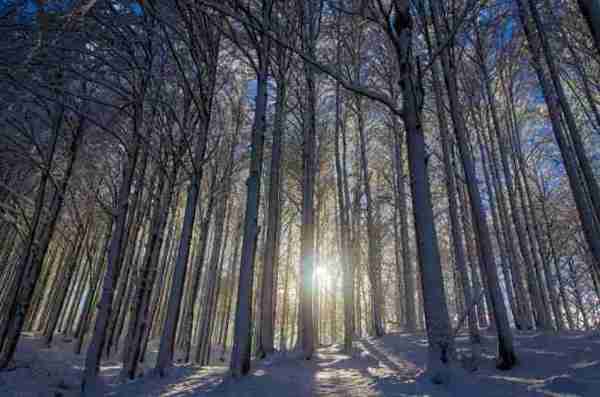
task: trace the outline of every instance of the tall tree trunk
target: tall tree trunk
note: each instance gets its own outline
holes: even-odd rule
[[[280,191],[282,142],[283,130],[283,124],[285,116],[286,90],[286,82],[280,78],[277,82],[275,117],[273,129],[273,141],[271,155],[268,208],[267,219],[266,243],[264,251],[264,262],[262,274],[262,280],[260,318],[260,325],[261,329],[257,352],[257,357],[262,358],[273,352],[274,348],[275,303],[273,299],[276,288],[274,275],[279,263],[279,252],[275,249],[279,249],[280,223]]]
[[[235,282],[236,266],[237,260],[239,253],[241,238],[241,233],[240,233],[242,224],[240,221],[236,229],[235,242],[234,248],[231,252],[230,261],[230,284],[231,291],[235,291]],[[224,317],[225,319],[224,324],[225,326],[222,332],[223,333],[222,342],[222,352],[221,361],[225,361],[225,354],[227,346],[227,342],[229,333],[229,325],[231,321],[231,307],[233,299],[233,294],[230,293],[227,303]]]
[[[314,351],[313,287],[315,256],[314,236],[315,220],[314,198],[315,182],[316,124],[317,98],[316,75],[314,66],[304,63],[305,90],[305,106],[303,124],[302,171],[301,251],[301,263],[300,276],[302,280],[302,289],[300,297],[300,311],[301,327],[300,331],[302,352],[305,359],[311,359]],[[316,43],[319,32],[320,8],[319,2],[315,0],[309,0],[302,3],[303,45],[306,51],[312,58],[316,56]]]
[[[588,317],[584,307],[583,301],[580,289],[580,281],[576,270],[573,264],[573,256],[567,260],[567,261],[571,278],[573,283],[573,291],[575,296],[575,300],[577,309],[581,312],[583,323],[583,328],[587,330],[590,328],[590,325]]]
[[[202,273],[209,239],[210,225],[214,208],[215,201],[217,198],[216,192],[217,174],[217,165],[213,167],[209,192],[210,196],[209,200],[200,229],[200,246],[194,259],[195,263],[192,279],[190,287],[192,293],[188,296],[189,300],[185,305],[181,328],[180,332],[184,350],[184,362],[189,362],[190,358],[193,339],[194,308],[197,300]]]
[[[151,189],[144,189],[145,185],[145,179],[148,168],[150,147],[144,145],[141,162],[141,167],[129,208],[130,214],[127,218],[127,224],[123,238],[124,245],[122,248],[124,253],[120,272],[117,277],[118,277],[111,315],[109,319],[104,350],[105,357],[109,358],[111,354],[115,350],[118,343],[118,335],[116,331],[121,329],[119,326],[122,322],[127,310],[128,295],[126,295],[127,289],[130,285],[130,281],[133,267],[137,265],[142,246],[144,243],[143,233],[144,219],[149,215],[151,208],[150,202]],[[147,186],[154,186],[158,173],[152,171],[152,177]],[[144,190],[146,190],[146,195],[144,200]],[[142,237],[138,236],[142,232]]]
[[[231,176],[236,144],[235,138],[231,143],[229,154],[224,172],[223,178],[220,184],[224,189],[220,195],[220,199],[215,216],[215,229],[213,237],[213,246],[207,275],[205,281],[206,300],[203,305],[203,315],[200,321],[200,326],[194,361],[202,365],[207,365],[210,352],[210,348],[214,315],[214,311],[217,305],[219,278],[224,254],[219,251],[226,248],[229,229],[229,223],[231,211],[227,211],[228,202],[231,189]]]
[[[125,348],[123,352],[123,366],[121,372],[121,377],[131,379],[135,377],[139,360],[141,356],[143,336],[149,324],[148,320],[150,311],[150,301],[156,278],[166,225],[173,194],[176,174],[176,168],[174,165],[171,171],[163,170],[163,174],[159,178],[154,204],[150,235],[145,252],[145,256],[139,272],[139,278],[133,301],[130,306],[129,323]]]
[[[551,231],[552,230],[549,215],[547,211],[547,205],[545,197],[544,198],[546,188],[543,180],[540,180],[540,191],[542,194],[540,198],[540,202],[542,211],[543,224],[543,228],[545,231],[547,241],[554,266],[559,288],[559,292],[567,320],[568,327],[572,330],[576,328],[576,326],[570,310],[569,303],[567,298],[566,287],[560,265],[560,261],[555,248],[553,237]]]
[[[458,97],[458,90],[456,78],[456,74],[450,54],[449,47],[443,44],[447,38],[447,33],[441,31],[439,3],[430,3],[438,46],[443,45],[441,53],[441,61],[449,99],[452,119],[468,190],[475,232],[479,245],[479,257],[482,269],[486,274],[488,291],[497,328],[498,340],[498,368],[509,369],[516,364],[516,357],[513,344],[512,335],[504,302],[500,288],[490,235],[484,209],[483,209],[473,161],[467,142],[467,132]]]
[[[405,124],[409,166],[411,177],[411,185],[414,223],[423,293],[423,299],[429,345],[428,350],[428,372],[434,382],[443,383],[449,380],[449,367],[454,359],[454,344],[446,300],[432,205],[430,184],[426,166],[425,138],[422,127],[421,120],[423,95],[422,78],[419,64],[414,71],[412,48],[412,19],[408,0],[394,0],[394,15],[388,28],[388,33],[394,44],[399,65],[400,85],[403,101],[403,119]]]
[[[234,343],[231,356],[230,369],[233,377],[239,377],[248,373],[250,369],[250,362],[252,335],[252,292],[254,273],[255,256],[258,233],[258,222],[263,162],[264,136],[266,127],[267,90],[269,63],[269,40],[263,36],[258,50],[259,56],[258,67],[256,71],[257,85],[256,105],[252,132],[249,175],[247,181],[247,193],[242,247],[240,262],[240,272],[236,310],[234,336]],[[262,13],[265,19],[270,12],[270,1],[263,0]]]
[[[336,84],[336,105],[335,144],[335,157],[336,177],[337,195],[340,223],[340,246],[343,271],[344,325],[344,351],[348,352],[352,349],[353,326],[353,271],[350,236],[350,227],[348,209],[349,204],[346,200],[344,171],[340,153],[340,131],[343,127],[344,122],[342,118],[341,111],[342,102],[340,85]],[[288,247],[288,258],[290,255],[290,251]],[[287,232],[291,235],[291,229]],[[284,297],[287,298],[287,290]]]
[[[526,37],[531,58],[531,63],[536,73],[548,108],[554,134],[561,153],[574,199],[576,204],[586,241],[595,260],[596,267],[600,270],[600,237],[595,219],[595,211],[590,205],[586,197],[587,193],[581,183],[578,170],[577,158],[571,146],[562,125],[560,103],[554,88],[547,78],[541,60],[539,39],[533,33],[528,12],[524,0],[517,0],[521,24]]]
[[[384,328],[382,311],[383,305],[383,291],[381,283],[381,267],[377,233],[375,224],[372,194],[371,190],[369,170],[367,154],[367,143],[365,135],[365,129],[364,116],[362,108],[362,99],[359,97],[355,97],[357,111],[360,153],[363,188],[366,196],[367,216],[368,261],[367,269],[371,287],[370,289],[372,304],[371,306],[373,322],[373,332],[376,337],[380,337],[384,335]]]
[[[504,280],[506,293],[517,329],[521,328],[521,315],[522,311],[515,292],[514,283],[514,277],[509,269],[514,253],[511,248],[508,248],[508,244],[513,244],[506,241],[506,236],[505,223],[502,217],[502,210],[498,204],[505,197],[500,197],[503,193],[497,179],[494,161],[486,131],[481,129],[477,135],[479,144],[486,187],[488,192],[490,209],[492,214],[492,223],[498,246],[500,251],[502,263],[501,264]],[[491,129],[489,111],[486,111],[486,121],[487,129],[491,134]]]
[[[394,153],[396,165],[397,201],[397,205],[400,219],[400,240],[402,263],[402,278],[404,282],[404,323],[407,332],[414,332],[416,328],[415,285],[415,274],[416,270],[410,257],[409,222],[409,216],[407,208],[407,197],[405,185],[405,174],[403,170],[402,146],[401,145],[402,140],[400,136],[399,130],[395,130],[395,138],[396,140]]]
[[[458,199],[456,186],[455,173],[452,162],[450,139],[441,86],[439,79],[439,69],[437,63],[433,63],[432,76],[434,95],[437,111],[441,142],[445,175],[445,182],[448,200],[448,204],[453,251],[456,269],[460,278],[460,289],[464,298],[464,304],[468,311],[467,318],[468,322],[469,334],[472,347],[472,356],[473,364],[479,358],[480,350],[479,346],[480,342],[480,338],[474,302],[467,269],[462,236],[460,232],[461,226],[459,219]],[[432,48],[428,30],[425,30],[425,36],[430,54],[432,53]],[[475,283],[476,278],[472,281]]]
[[[141,142],[141,124],[143,116],[141,106],[135,105],[136,110],[133,121],[133,142],[129,148],[129,157],[123,167],[123,174],[117,200],[114,223],[114,228],[108,253],[108,262],[102,285],[102,289],[98,306],[92,339],[87,349],[82,386],[81,385],[82,395],[93,394],[99,391],[97,375],[99,370],[101,356],[104,346],[108,322],[112,309],[114,286],[120,271],[123,258],[123,239],[125,232],[129,201],[129,196]]]
[[[588,189],[589,198],[591,205],[595,212],[597,225],[600,220],[600,187],[586,153],[579,129],[564,90],[557,65],[548,40],[547,35],[541,20],[536,4],[532,0],[527,0],[529,5],[533,21],[536,27],[543,52],[558,99],[560,105],[563,111],[563,118],[568,128],[573,146],[574,152],[578,161],[583,178]],[[600,7],[597,3],[594,11],[596,22],[600,22]]]
[[[289,296],[289,279],[291,270],[290,261],[291,263],[292,232],[292,227],[290,223],[287,232],[287,247],[286,262],[284,270],[284,277],[283,300],[281,311],[280,334],[280,341],[279,348],[281,352],[285,352],[287,349],[287,323],[289,307],[288,308]]]
[[[203,164],[207,146],[210,121],[210,108],[209,113],[204,116],[200,137],[195,146],[193,160],[194,168],[187,194],[186,204],[177,257],[174,268],[173,279],[167,305],[166,316],[162,333],[158,355],[155,368],[160,376],[165,376],[168,369],[172,364],[174,354],[176,330],[179,320],[181,309],[180,309],[190,252],[190,247],[198,203],[198,199],[203,177],[204,164]]]
[[[67,296],[67,292],[79,260],[81,252],[87,238],[86,235],[90,227],[89,225],[78,228],[79,234],[70,255],[66,259],[66,269],[63,270],[61,279],[58,286],[57,295],[55,299],[48,308],[51,313],[44,334],[44,344],[49,347],[51,345],[56,328],[59,321],[59,313],[64,309],[65,303],[68,303]]]
[[[219,265],[221,257],[221,250],[223,243],[224,231],[229,219],[226,215],[227,205],[229,192],[227,190],[219,203],[219,206],[215,215],[217,221],[214,234],[213,242],[213,246],[205,280],[205,289],[206,293],[203,308],[203,314],[201,321],[197,345],[195,353],[194,361],[202,365],[208,365],[208,359],[210,352],[214,309],[217,304],[217,286],[219,282]],[[226,186],[230,182],[224,182]]]
[[[25,260],[21,265],[25,267],[17,280],[18,289],[10,308],[8,332],[1,335],[0,342],[3,342],[1,351],[0,368],[5,368],[12,359],[27,316],[37,281],[40,275],[42,265],[52,239],[59,216],[63,207],[67,190],[78,156],[80,144],[84,134],[84,120],[81,116],[73,133],[72,140],[69,146],[67,165],[62,179],[56,188],[50,204],[48,218],[37,236],[33,235],[34,240],[30,248],[32,252],[25,256]],[[52,161],[48,161],[48,166],[51,167]],[[37,228],[33,228],[34,234]]]
[[[101,279],[102,272],[105,271],[105,260],[111,237],[111,221],[105,227],[105,234],[103,243],[100,250],[97,253],[97,257],[95,261],[93,273],[90,277],[89,287],[84,301],[82,304],[82,315],[78,324],[77,337],[78,340],[74,350],[75,354],[80,354],[83,346],[84,341],[93,313],[93,309]]]

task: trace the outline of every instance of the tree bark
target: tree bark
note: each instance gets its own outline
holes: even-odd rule
[[[503,369],[509,369],[516,364],[516,357],[513,344],[512,335],[504,302],[500,288],[490,235],[484,209],[483,209],[473,161],[467,142],[467,133],[464,118],[460,111],[461,107],[458,97],[458,89],[456,79],[456,73],[449,53],[449,49],[446,45],[441,52],[441,61],[449,100],[452,119],[468,190],[475,234],[479,243],[479,259],[483,270],[486,274],[488,291],[497,328],[498,340],[498,358],[497,367]],[[447,35],[441,30],[439,21],[440,15],[439,3],[430,3],[438,46],[446,40]]]
[[[129,196],[141,141],[140,129],[143,115],[141,107],[137,104],[133,122],[134,126],[133,131],[134,135],[133,142],[129,148],[130,156],[123,167],[123,174],[117,200],[114,228],[108,253],[108,263],[104,276],[100,298],[98,306],[92,339],[87,349],[83,379],[81,390],[83,395],[92,395],[99,391],[97,375],[99,370],[101,356],[104,346],[108,322],[112,309],[114,286],[120,271],[123,258],[122,249],[129,203]]]
[[[21,265],[25,268],[22,269],[16,284],[19,288],[11,306],[9,315],[10,325],[7,329],[7,333],[2,332],[2,347],[0,361],[0,368],[5,368],[12,359],[14,355],[32,299],[36,284],[39,278],[42,265],[55,230],[58,219],[63,207],[68,186],[78,157],[80,144],[84,134],[84,119],[80,118],[77,126],[73,133],[72,140],[69,146],[67,165],[62,179],[56,188],[50,204],[48,217],[47,221],[37,236],[33,235],[34,241],[32,241],[30,249],[32,252],[27,254]],[[52,163],[50,159],[48,165],[49,169]],[[32,228],[34,234],[38,228]],[[53,146],[51,158],[53,157],[54,148]]]
[[[408,0],[394,0],[394,15],[388,27],[388,33],[394,44],[399,65],[400,87],[403,94],[403,120],[405,125],[409,167],[411,176],[411,185],[414,223],[423,293],[423,299],[429,345],[428,350],[428,372],[433,381],[437,383],[449,382],[449,368],[454,359],[454,344],[446,300],[437,237],[434,220],[430,184],[426,167],[425,138],[421,122],[423,91],[420,67],[417,62],[416,82],[412,51],[412,21]]]
[[[256,106],[252,131],[249,175],[246,183],[247,187],[247,193],[242,247],[240,263],[240,271],[236,310],[234,336],[234,343],[231,355],[230,368],[233,377],[239,377],[248,373],[250,369],[250,362],[252,335],[252,290],[256,247],[258,232],[258,221],[263,161],[264,136],[266,127],[267,89],[269,62],[269,40],[262,36],[259,52],[259,65],[256,71],[257,85]],[[270,12],[270,1],[263,0],[263,18]]]
[[[261,329],[257,352],[257,357],[262,358],[274,352],[274,329],[275,315],[274,288],[276,289],[274,274],[279,262],[279,252],[280,222],[280,192],[282,143],[283,129],[283,124],[285,116],[286,92],[286,82],[281,77],[277,81],[277,88],[271,157],[268,202],[266,241],[263,263],[260,316],[260,325]]]
[[[579,215],[585,237],[593,257],[596,268],[600,270],[600,239],[595,218],[595,211],[590,205],[586,197],[587,194],[581,183],[578,170],[577,159],[562,126],[560,104],[555,91],[545,74],[541,61],[540,44],[533,33],[527,9],[523,0],[517,0],[521,25],[526,37],[531,58],[531,63],[537,75],[549,112],[554,134],[561,153]]]
[[[481,343],[480,338],[475,307],[466,264],[463,240],[460,232],[461,224],[459,220],[459,211],[458,207],[455,174],[453,167],[451,153],[450,138],[443,99],[437,63],[433,63],[432,76],[434,95],[437,111],[441,142],[445,177],[445,182],[448,200],[448,208],[449,212],[453,251],[456,269],[458,271],[460,288],[464,301],[465,307],[469,308],[467,316],[470,340],[472,347],[472,356],[473,364],[479,357],[480,348],[477,346]],[[430,54],[432,53],[432,48],[429,36],[429,32],[426,29],[425,36]]]

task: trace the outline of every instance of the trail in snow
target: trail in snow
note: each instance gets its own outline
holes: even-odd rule
[[[101,373],[107,384],[106,395],[115,396],[279,397],[324,396],[370,397],[381,396],[444,396],[477,397],[535,396],[600,397],[600,336],[596,333],[571,332],[558,335],[535,333],[517,333],[515,339],[521,364],[510,371],[500,371],[494,368],[495,338],[485,333],[482,356],[478,371],[469,373],[458,370],[450,385],[440,386],[431,384],[423,374],[426,361],[427,345],[424,335],[406,334],[391,334],[379,339],[366,338],[356,341],[352,355],[344,354],[337,345],[318,349],[313,360],[302,360],[292,353],[275,355],[266,360],[254,362],[251,374],[241,379],[228,378],[225,364],[202,368],[191,366],[176,366],[168,378],[159,379],[151,373],[152,359],[148,360],[146,375],[133,381],[119,383],[116,375],[120,369],[117,363],[105,363]],[[70,354],[70,344],[64,342],[51,349],[40,349],[36,338],[27,335],[19,348],[16,370],[0,373],[0,396],[76,396],[84,357]],[[459,353],[468,353],[468,338],[464,336],[456,339]]]
[[[171,378],[165,381],[153,379],[116,386],[110,396],[129,396],[139,392],[149,396],[176,396],[189,395],[221,397],[244,397],[265,396],[269,397],[332,396],[351,396],[362,397],[386,395],[414,395],[417,390],[416,378],[421,370],[411,362],[385,357],[370,341],[362,340],[355,343],[355,351],[353,355],[344,354],[337,345],[318,349],[312,360],[301,360],[296,354],[276,355],[264,361],[256,362],[252,374],[241,379],[228,379],[224,367],[212,367],[199,370],[188,367],[180,367]]]

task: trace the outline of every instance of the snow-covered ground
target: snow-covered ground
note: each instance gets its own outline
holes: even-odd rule
[[[254,363],[251,375],[238,380],[229,378],[224,365],[215,360],[215,365],[210,367],[178,366],[172,370],[169,377],[162,379],[155,377],[151,371],[154,347],[151,347],[145,374],[134,381],[120,382],[118,376],[120,368],[118,363],[104,362],[101,373],[106,385],[105,393],[109,396],[295,397],[305,396],[459,396],[463,397],[552,396],[600,396],[600,333],[573,332],[560,334],[520,333],[515,334],[520,364],[510,371],[499,371],[494,366],[495,340],[490,334],[484,334],[482,357],[477,372],[457,371],[450,385],[435,386],[423,376],[426,357],[426,340],[424,335],[393,333],[379,339],[366,338],[355,342],[355,352],[351,355],[342,354],[338,345],[320,348],[314,360],[302,361],[292,353],[275,355],[267,360]],[[40,340],[32,335],[24,335],[18,349],[16,365],[12,370],[0,373],[0,396],[76,396],[78,392],[84,357],[72,353],[72,343],[57,337],[57,345],[50,349],[41,348]],[[458,337],[457,344],[459,351],[469,351],[467,337]]]

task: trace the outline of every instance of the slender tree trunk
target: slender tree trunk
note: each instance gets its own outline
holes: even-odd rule
[[[240,272],[236,310],[234,336],[234,343],[231,355],[230,368],[233,377],[239,377],[248,373],[250,369],[250,364],[252,333],[252,290],[256,247],[258,234],[258,221],[263,161],[264,136],[266,127],[267,89],[269,62],[269,41],[263,36],[260,49],[258,49],[259,55],[257,75],[257,85],[256,106],[252,131],[249,175],[247,181],[247,193],[242,247],[240,263]],[[263,18],[270,12],[270,2],[263,0]]]
[[[43,233],[39,230],[44,228],[43,217],[45,200],[57,147],[58,135],[63,125],[65,108],[58,105],[52,121],[51,136],[47,156],[44,160],[42,172],[34,205],[34,210],[29,227],[27,238],[23,248],[24,254],[20,257],[18,265],[12,275],[11,285],[3,299],[4,306],[2,312],[7,314],[0,325],[0,369],[4,369],[9,363],[13,354],[5,350],[5,343],[16,344],[16,341],[7,341],[12,327],[17,320],[17,316],[22,316],[24,321],[27,312],[19,304],[19,289],[26,279],[30,272],[31,264],[39,250],[38,233]],[[10,338],[15,339],[14,335]]]
[[[280,334],[280,346],[279,348],[281,352],[285,352],[287,349],[287,323],[288,315],[289,307],[288,309],[289,295],[289,274],[291,271],[291,267],[290,265],[292,253],[291,254],[292,240],[292,225],[288,225],[287,238],[287,251],[285,268],[283,269],[285,273],[284,280],[283,297],[283,301],[281,311]]]
[[[447,45],[441,52],[441,61],[449,99],[452,119],[468,190],[475,232],[479,245],[479,257],[482,267],[486,274],[487,279],[488,291],[497,328],[498,340],[498,368],[509,369],[517,363],[512,339],[512,335],[504,302],[500,288],[493,252],[491,239],[484,210],[482,206],[472,156],[467,144],[467,133],[464,118],[460,111],[461,105],[458,99],[458,89],[456,79],[456,73],[450,55]],[[439,3],[430,3],[438,46],[446,40],[446,35],[441,31],[439,19],[440,14]]]
[[[149,148],[145,146],[144,148],[141,168],[129,209],[130,213],[127,220],[127,224],[123,238],[123,257],[120,271],[118,277],[113,306],[107,329],[106,340],[104,348],[105,357],[109,358],[111,354],[118,343],[118,335],[115,336],[116,330],[120,330],[119,323],[126,313],[126,303],[128,302],[126,293],[133,267],[137,265],[142,246],[144,242],[143,231],[144,219],[150,212],[151,207],[150,202],[151,189],[147,189],[145,204],[140,205],[140,199],[143,199],[144,181],[148,167]],[[153,186],[158,173],[153,173],[153,176],[148,186]],[[129,241],[130,236],[134,237],[132,242]],[[139,236],[141,230],[142,237]]]
[[[80,354],[83,346],[84,341],[93,313],[93,309],[100,281],[102,273],[105,269],[106,260],[105,260],[110,240],[111,224],[106,225],[104,240],[102,247],[98,252],[94,267],[94,272],[90,279],[89,286],[83,305],[82,316],[79,322],[77,336],[78,341],[74,350],[76,354]]]
[[[130,308],[128,332],[126,338],[126,344],[123,354],[123,365],[121,376],[125,378],[134,379],[142,350],[142,342],[146,327],[150,326],[148,321],[150,310],[150,301],[156,278],[164,234],[174,189],[174,182],[176,175],[176,169],[174,165],[172,170],[160,176],[155,198],[152,223],[149,240],[147,244],[144,260],[141,267],[137,287]]]
[[[0,368],[5,368],[12,359],[14,355],[32,299],[36,284],[39,278],[42,265],[55,230],[56,225],[64,203],[67,190],[78,156],[79,148],[84,132],[84,119],[80,118],[78,125],[73,133],[72,140],[69,148],[67,165],[62,179],[54,192],[50,205],[48,220],[31,246],[32,252],[29,256],[30,260],[23,262],[21,266],[27,266],[20,278],[18,285],[18,290],[10,309],[10,324],[7,335],[3,332],[0,341],[3,342],[0,360]],[[48,165],[51,166],[51,160]]]
[[[463,240],[460,231],[460,226],[455,175],[452,162],[450,138],[443,99],[437,64],[433,64],[432,78],[437,111],[441,142],[445,175],[445,181],[447,193],[453,251],[456,269],[458,271],[460,288],[465,306],[470,309],[467,315],[470,339],[472,347],[472,354],[473,366],[479,357],[480,351],[480,338],[472,291],[470,286],[464,251]],[[424,34],[431,54],[432,50],[428,30]]]
[[[53,271],[55,263],[57,262],[59,248],[49,248],[49,253],[43,267],[42,273],[36,287],[32,300],[31,309],[24,326],[24,329],[39,330],[44,329],[41,325],[42,319],[45,320],[47,315],[47,310],[41,310],[46,303],[47,299],[46,298],[51,291],[55,291],[52,285],[50,285],[51,274]]]
[[[597,268],[600,269],[600,238],[595,220],[595,211],[587,202],[585,190],[580,181],[576,156],[573,152],[568,139],[562,126],[560,104],[556,94],[544,71],[541,61],[540,47],[539,40],[533,35],[528,13],[523,0],[517,0],[521,24],[526,37],[531,57],[531,63],[537,75],[548,109],[555,137],[561,153],[581,222],[585,237]]]
[[[239,254],[241,238],[241,233],[240,233],[242,224],[239,222],[236,233],[235,242],[234,248],[231,253],[230,264],[231,269],[230,272],[230,283],[231,291],[235,291],[235,283],[236,265]],[[222,354],[221,361],[225,361],[225,354],[227,346],[227,342],[229,333],[229,325],[231,321],[231,307],[233,299],[233,294],[229,293],[229,298],[227,304],[225,316],[225,326],[223,332],[222,350]]]
[[[216,221],[213,242],[213,246],[205,280],[206,292],[206,299],[203,305],[203,315],[201,321],[198,342],[195,353],[194,361],[202,365],[208,365],[206,358],[210,350],[213,309],[216,305],[216,295],[215,291],[217,287],[219,273],[220,251],[223,244],[223,235],[225,227],[228,221],[226,214],[229,191],[230,178],[227,175],[223,184],[226,190],[220,200],[218,206],[215,216]],[[236,145],[232,145],[232,149],[229,161],[230,165],[233,160],[233,149]],[[229,175],[230,166],[224,171]]]
[[[273,131],[273,141],[271,155],[267,222],[267,230],[263,270],[262,275],[262,280],[260,318],[260,325],[261,329],[257,352],[257,358],[263,358],[274,351],[274,339],[275,305],[273,298],[275,285],[274,280],[275,269],[277,269],[279,260],[279,253],[275,249],[279,247],[280,223],[280,190],[283,125],[285,114],[286,92],[286,82],[279,78],[277,85],[277,90],[275,116]]]
[[[89,229],[89,224],[82,230],[78,228],[80,233],[70,255],[66,260],[66,268],[60,281],[58,287],[58,294],[48,309],[51,313],[44,334],[44,344],[49,347],[52,343],[53,338],[59,319],[59,314],[64,308],[65,303],[68,303],[67,296],[67,292],[76,268],[83,247],[87,238],[86,234]]]
[[[187,303],[184,308],[183,323],[181,327],[181,331],[184,350],[184,362],[189,362],[193,340],[192,336],[193,332],[194,307],[197,300],[199,289],[209,238],[210,224],[216,198],[215,192],[217,179],[217,167],[215,166],[211,177],[210,190],[210,196],[203,222],[201,226],[200,235],[201,240],[195,260],[195,270],[190,288],[191,294]]]
[[[308,360],[312,358],[314,349],[313,286],[315,258],[314,234],[315,222],[314,196],[315,184],[316,122],[317,89],[316,84],[316,74],[312,65],[306,64],[304,66],[306,108],[304,113],[302,160],[302,200],[301,223],[301,263],[300,276],[302,280],[302,289],[300,297],[300,320],[301,327],[299,331],[301,338],[301,345],[304,358]],[[316,52],[316,43],[318,35],[319,7],[318,1],[308,0],[302,6],[303,43],[309,55],[314,57]]]
[[[68,308],[68,310],[65,314],[63,322],[63,334],[70,339],[76,332],[75,326],[77,323],[76,318],[77,314],[80,310],[84,290],[86,282],[92,270],[93,260],[90,255],[87,262],[84,262],[84,266],[80,266],[79,273],[80,273],[73,286],[74,293]],[[97,237],[92,235],[93,238]]]
[[[114,286],[119,275],[123,257],[123,239],[125,232],[129,201],[129,197],[139,150],[141,137],[140,133],[142,116],[140,106],[136,104],[136,115],[134,116],[133,143],[128,149],[131,154],[123,168],[123,174],[117,200],[114,230],[111,239],[108,255],[108,263],[104,277],[92,339],[87,349],[84,374],[81,388],[82,395],[93,394],[99,391],[97,385],[97,376],[100,364],[101,356],[104,346],[108,322],[112,309]]]
[[[578,277],[577,272],[573,264],[573,259],[572,257],[567,260],[569,268],[571,279],[572,277],[573,287],[577,309],[581,312],[582,316],[583,324],[584,329],[588,330],[590,327],[589,319],[585,310],[581,293],[580,288],[580,283]]]
[[[341,113],[341,92],[340,85],[336,84],[336,113],[335,136],[335,156],[337,195],[340,221],[340,246],[343,271],[344,320],[344,351],[350,352],[352,347],[353,325],[353,271],[350,236],[350,227],[348,209],[349,204],[345,195],[345,184],[344,171],[340,153],[340,131],[343,127],[343,121]],[[290,255],[290,250],[288,247],[288,259]],[[291,238],[290,236],[287,244],[290,244]],[[286,289],[285,298],[287,298],[288,293]],[[288,232],[291,237],[291,227]],[[282,324],[282,331],[285,329]]]
[[[408,332],[414,332],[416,328],[415,289],[415,284],[414,279],[415,270],[410,258],[409,236],[408,231],[409,224],[408,219],[408,214],[406,202],[405,177],[403,169],[404,165],[404,161],[402,155],[402,149],[400,131],[397,118],[394,115],[392,121],[394,140],[394,144],[393,163],[395,172],[396,188],[394,194],[396,206],[400,223],[399,226],[402,269],[397,270],[402,273],[403,289],[403,307],[404,309],[403,324]]]
[[[505,285],[505,289],[513,315],[517,329],[521,328],[521,313],[523,312],[520,307],[525,303],[519,302],[515,292],[514,283],[514,277],[509,270],[514,252],[511,248],[507,250],[509,244],[506,240],[506,233],[504,221],[498,203],[505,198],[498,196],[503,195],[501,187],[496,179],[497,177],[493,158],[485,130],[481,130],[478,134],[478,137],[486,187],[488,192],[490,209],[492,214],[493,227],[501,256],[502,264],[501,264]],[[491,132],[490,119],[488,110],[486,117],[487,130]]]
[[[194,147],[193,160],[193,172],[188,191],[185,212],[177,256],[172,277],[172,282],[166,310],[166,315],[155,369],[160,376],[165,376],[168,369],[172,364],[174,353],[177,327],[180,319],[181,306],[190,252],[190,247],[195,220],[199,193],[202,185],[204,164],[211,121],[212,105],[214,97],[219,57],[220,32],[212,26],[210,19],[215,17],[202,12],[198,26],[206,46],[199,46],[205,53],[199,58],[204,61],[201,66],[206,69],[206,85],[201,85],[200,101],[201,105],[201,129],[199,138]],[[185,117],[186,125],[189,120],[187,111]],[[193,311],[194,300],[190,305]],[[187,104],[191,105],[192,97]],[[201,266],[195,271],[200,272]],[[184,316],[183,323],[187,320]]]
[[[528,212],[529,221],[532,229],[531,233],[532,235],[531,239],[533,243],[537,248],[538,254],[540,261],[541,268],[539,269],[541,275],[543,272],[543,280],[539,281],[545,281],[544,287],[547,295],[545,295],[546,303],[551,305],[552,312],[555,320],[556,329],[560,331],[565,327],[560,312],[558,298],[552,280],[552,275],[548,261],[549,257],[545,254],[546,250],[542,246],[543,242],[539,225],[539,220],[536,215],[533,205],[532,194],[527,179],[525,165],[525,161],[520,147],[520,143],[516,140],[515,144],[517,145],[516,154],[518,165],[522,179],[523,188],[522,188],[524,211]]]
[[[356,98],[357,106],[358,127],[360,147],[361,165],[363,188],[366,196],[367,216],[368,261],[368,274],[371,286],[370,290],[372,303],[373,331],[375,336],[380,337],[385,334],[382,311],[383,305],[383,291],[381,283],[381,270],[380,255],[378,245],[378,240],[373,211],[373,202],[370,181],[370,176],[368,171],[367,144],[365,133],[364,117],[362,107],[362,101],[360,97]]]
[[[419,64],[414,72],[412,49],[412,25],[409,2],[405,0],[394,0],[394,17],[388,28],[395,47],[399,65],[400,87],[403,94],[403,118],[405,126],[411,182],[414,225],[423,291],[423,299],[429,345],[428,372],[434,382],[443,383],[449,380],[449,367],[454,359],[454,344],[446,300],[432,205],[430,184],[426,167],[425,137],[422,130],[421,118],[423,94],[422,79]],[[407,288],[406,293],[411,293]]]
[[[541,202],[542,216],[544,220],[543,224],[548,244],[554,265],[555,272],[559,287],[559,292],[567,320],[568,327],[572,330],[576,328],[575,323],[571,313],[567,296],[565,283],[560,266],[560,261],[555,248],[550,225],[550,219],[546,209],[546,201],[544,197],[540,197]],[[544,183],[542,180],[540,183],[542,189],[544,189]]]
[[[496,104],[484,58],[483,49],[479,34],[478,33],[477,50],[480,58],[479,63],[488,104],[499,149],[503,172],[505,177],[510,210],[507,208],[503,191],[499,182],[498,171],[492,173],[496,181],[496,185],[498,189],[501,211],[504,215],[508,215],[509,210],[516,229],[520,246],[521,252],[526,269],[526,274],[531,274],[528,270],[532,268],[529,252],[526,246],[526,242],[521,221],[517,213],[513,181],[508,159],[506,143],[501,134],[500,125],[498,117]],[[516,288],[518,302],[520,305],[520,314],[516,320],[526,329],[531,327],[531,310],[522,279],[522,271],[517,256],[517,250],[514,241],[514,237],[507,223],[504,228],[505,232],[505,236],[513,269],[512,275]],[[533,294],[532,299],[535,304],[537,295]],[[501,221],[505,218],[501,214]],[[495,165],[495,160],[492,160],[492,164]]]
[[[581,172],[586,185],[588,189],[588,193],[591,205],[595,212],[597,225],[600,220],[600,188],[590,162],[587,156],[582,138],[573,113],[563,88],[558,68],[555,62],[555,58],[547,38],[547,34],[542,23],[536,4],[532,0],[527,0],[531,13],[532,18],[536,27],[544,56],[546,61],[559,103],[563,111],[563,118],[568,128],[573,146],[574,152],[579,163]],[[597,0],[595,6],[590,4],[589,9],[593,18],[596,23],[600,22],[600,5]],[[596,30],[600,29],[597,25]]]
[[[190,250],[190,246],[195,220],[199,194],[203,176],[203,163],[207,145],[209,120],[204,121],[201,135],[195,147],[194,160],[194,171],[188,189],[185,211],[177,257],[174,268],[173,280],[167,304],[166,317],[163,330],[155,369],[160,376],[165,376],[168,369],[172,364],[175,344],[176,328],[179,321],[180,309]]]
[[[350,242],[352,248],[353,278],[356,282],[356,297],[355,302],[356,306],[355,321],[355,333],[359,338],[362,337],[362,319],[363,315],[361,302],[362,280],[361,268],[362,262],[362,252],[360,243],[361,231],[360,200],[360,181],[357,181],[354,187],[352,209],[352,238]]]

